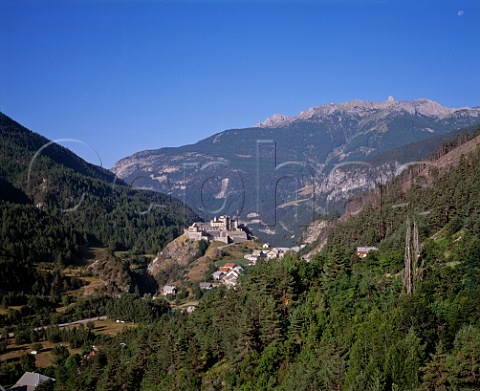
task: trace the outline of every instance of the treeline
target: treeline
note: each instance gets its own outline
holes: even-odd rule
[[[109,318],[138,323],[151,323],[160,319],[161,315],[169,312],[170,308],[167,302],[162,299],[153,300],[151,296],[147,295],[143,297],[135,295],[125,294],[115,298],[107,296],[81,299],[65,311],[65,317],[76,320],[107,315]]]
[[[56,312],[57,303],[50,300],[28,295],[28,302],[17,309],[10,308],[4,315],[0,315],[0,335],[7,335],[1,331],[3,326],[7,332],[16,332],[28,331],[40,327],[48,326],[101,316],[136,323],[151,323],[160,319],[162,315],[171,311],[167,302],[162,299],[154,299],[148,294],[142,297],[132,294],[125,294],[114,296],[99,296],[81,299],[67,306],[63,313]]]
[[[78,250],[78,243],[82,241],[81,236],[76,232],[72,226],[69,226],[62,221],[47,214],[31,205],[22,205],[5,202],[0,202],[0,213],[1,217],[0,236],[0,256],[29,264],[45,262],[56,262],[60,263],[71,260],[73,252]]]

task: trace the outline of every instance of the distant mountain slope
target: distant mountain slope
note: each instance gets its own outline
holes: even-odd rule
[[[0,112],[0,124],[2,143],[2,153],[0,157],[2,164],[0,167],[0,175],[13,182],[22,181],[27,181],[25,166],[26,162],[24,158],[19,161],[19,153],[27,153],[30,160],[38,150],[50,143],[52,144],[42,151],[42,156],[47,157],[56,163],[88,177],[113,182],[115,177],[110,171],[88,163],[66,148],[59,145],[44,137],[37,133],[32,132],[4,114]]]
[[[390,149],[371,158],[366,159],[366,161],[376,166],[388,163],[394,161],[403,164],[423,160],[431,157],[432,153],[444,144],[456,139],[458,137],[462,137],[467,133],[473,133],[477,128],[473,126],[446,133],[435,135],[425,139],[398,147]]]
[[[298,240],[300,233],[309,221],[319,213],[340,208],[348,197],[372,187],[377,181],[386,181],[403,162],[383,159],[381,153],[432,137],[438,137],[480,122],[480,108],[448,108],[427,99],[398,102],[390,98],[384,102],[369,102],[355,101],[312,108],[292,118],[277,115],[253,128],[227,130],[192,145],[139,152],[116,163],[112,171],[135,187],[152,189],[168,192],[184,200],[196,211],[206,217],[218,214],[239,215],[265,240],[275,243],[291,243]],[[416,159],[428,156],[438,144],[434,143],[417,152]]]
[[[480,199],[478,195],[480,191],[480,138],[478,129],[475,136],[454,140],[437,151],[436,155],[424,163],[412,166],[392,182],[383,185],[350,202],[347,206],[345,213],[328,233],[327,248],[351,248],[358,245],[376,245],[380,243],[382,248],[401,253],[403,249],[404,237],[403,225],[407,217],[418,220],[421,238],[436,237],[441,230],[445,236],[462,231],[465,240],[480,233]]]

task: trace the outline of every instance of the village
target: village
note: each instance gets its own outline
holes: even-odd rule
[[[286,254],[297,254],[307,246],[303,244],[291,247],[275,247],[267,243],[262,243],[251,234],[246,225],[229,216],[215,217],[208,222],[196,222],[184,230],[184,235],[188,240],[197,241],[204,241],[208,244],[218,243],[218,250],[241,245],[249,242],[250,246],[242,246],[242,258],[214,262],[216,269],[206,281],[199,282],[198,286],[201,291],[209,290],[221,286],[231,289],[239,285],[240,278],[247,268],[255,265],[260,261],[266,261],[284,258]],[[160,295],[169,298],[175,298],[179,292],[179,287],[175,285],[165,285],[161,288]],[[371,252],[377,250],[375,247],[357,247],[356,253],[358,257],[363,259]],[[195,310],[195,306],[190,305],[185,308],[186,312],[191,312]],[[305,261],[309,262],[308,256],[301,256]]]

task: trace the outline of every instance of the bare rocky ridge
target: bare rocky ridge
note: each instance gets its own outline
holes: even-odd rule
[[[181,235],[166,246],[148,266],[148,273],[159,280],[160,283],[165,283],[168,281],[172,281],[180,277],[177,273],[182,272],[186,269],[185,268],[202,256],[202,242],[188,239],[185,235]]]
[[[404,112],[413,115],[422,115],[428,117],[440,119],[450,117],[454,115],[480,117],[480,111],[476,108],[463,107],[461,108],[449,108],[429,99],[420,99],[408,101],[397,101],[390,95],[386,101],[378,102],[367,102],[360,100],[354,100],[338,104],[334,103],[310,108],[293,117],[289,117],[281,114],[276,114],[262,122],[259,123],[255,126],[264,127],[280,127],[300,120],[317,121],[321,122],[325,117],[337,113],[345,113],[352,114],[368,118],[367,120],[377,120],[397,113]]]

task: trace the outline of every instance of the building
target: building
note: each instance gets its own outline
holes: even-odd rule
[[[164,296],[171,295],[176,295],[178,291],[176,287],[177,286],[171,286],[167,285],[163,287],[162,290],[161,294]]]
[[[88,361],[94,357],[95,355],[96,357],[96,352],[97,351],[93,350],[89,353],[84,355],[83,357]]]
[[[233,268],[232,271],[233,272],[235,272],[239,274],[242,274],[244,270],[242,266],[237,266]]]
[[[212,283],[208,282],[200,282],[199,284],[199,288],[202,290],[208,290],[213,288],[215,286]]]
[[[247,259],[250,263],[251,264],[256,264],[258,257],[253,255],[254,254],[245,254],[244,257],[244,259]]]
[[[267,259],[273,259],[278,257],[278,255],[279,255],[277,250],[275,249],[271,249],[267,254]]]
[[[283,258],[286,252],[290,250],[289,248],[281,247],[274,247],[267,253],[267,257],[268,259],[279,258],[279,259]]]
[[[213,241],[220,241],[227,244],[232,243],[239,243],[249,239],[248,235],[243,225],[239,224],[238,220],[230,218],[229,216],[214,217],[210,222],[196,222],[186,229],[185,229],[184,234],[190,239],[198,241],[200,240],[204,240],[208,242]]]
[[[267,254],[267,252],[262,250],[253,250],[252,255],[258,258],[259,257],[266,258]]]
[[[224,274],[223,272],[219,270],[219,271],[214,272],[212,275],[213,279],[217,280],[221,280],[225,276],[225,272]]]
[[[228,273],[226,277],[223,280],[224,285],[228,287],[236,286],[238,284],[238,280],[239,274],[236,273],[232,271],[233,272]]]
[[[40,384],[46,381],[55,381],[55,379],[33,372],[25,372],[22,376],[9,390],[16,391],[33,391]]]
[[[224,267],[231,269],[235,267],[236,265],[237,264],[230,262],[228,262],[224,264]]]
[[[235,267],[235,263],[225,263],[223,266],[219,267],[219,270],[224,273],[226,274],[227,273],[232,269]]]
[[[369,253],[373,251],[375,251],[378,249],[375,247],[357,247],[356,254],[361,258],[365,258],[368,254]]]

